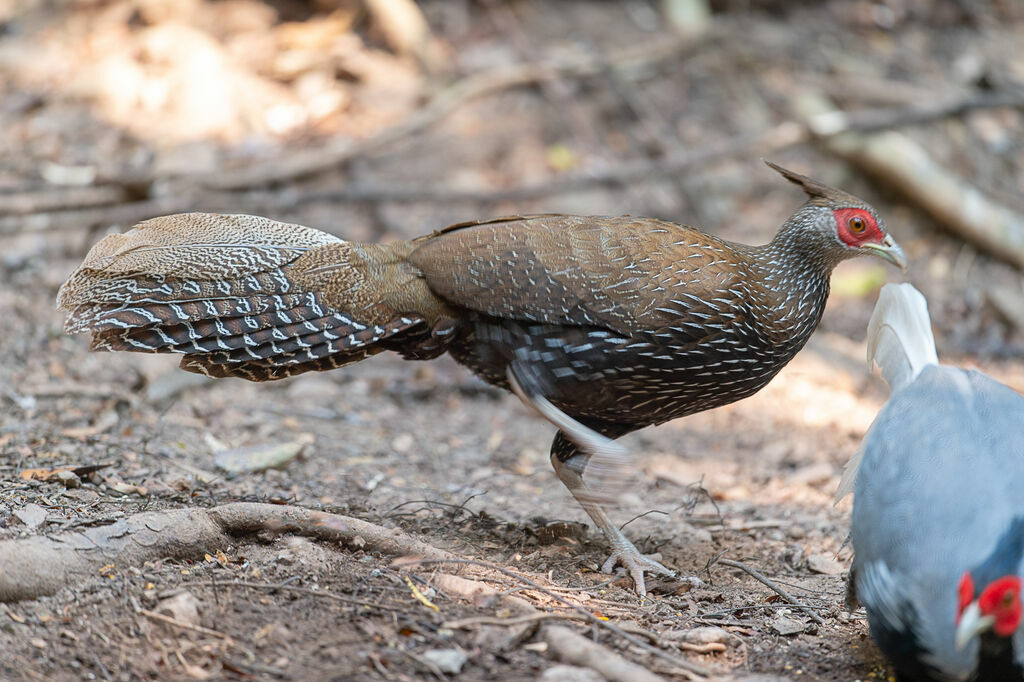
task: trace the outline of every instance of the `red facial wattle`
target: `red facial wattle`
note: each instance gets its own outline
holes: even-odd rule
[[[838,236],[843,243],[852,248],[858,248],[867,243],[881,243],[885,236],[879,227],[876,220],[868,210],[857,208],[841,208],[833,211],[835,217]]]
[[[1007,637],[1013,634],[1021,623],[1022,614],[1021,591],[1021,579],[1017,576],[1011,575],[1002,577],[989,583],[978,598],[978,607],[983,615],[991,615],[995,618],[992,629],[997,636]]]

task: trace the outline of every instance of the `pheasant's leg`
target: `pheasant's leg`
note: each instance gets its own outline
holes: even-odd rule
[[[616,565],[622,565],[628,572],[634,581],[637,593],[642,597],[646,595],[644,572],[653,572],[674,577],[675,573],[660,563],[643,555],[624,535],[618,527],[612,523],[606,512],[585,483],[579,469],[586,467],[586,457],[578,452],[576,444],[569,440],[563,432],[559,431],[552,445],[551,456],[552,464],[558,477],[608,540],[612,548],[612,554],[603,565],[601,570],[606,573],[611,573]]]
[[[651,571],[674,576],[672,571],[661,564],[642,555],[612,522],[599,501],[608,499],[617,484],[623,484],[629,473],[626,450],[612,439],[629,432],[633,427],[625,424],[593,423],[589,426],[569,416],[544,397],[542,385],[529,365],[513,361],[508,367],[506,372],[510,387],[519,398],[559,428],[552,446],[551,459],[556,474],[608,540],[614,552],[602,566],[602,572],[610,573],[616,564],[620,564],[628,571],[640,596],[646,595],[644,572]],[[584,482],[582,475],[585,468],[598,476],[598,486],[596,490]]]

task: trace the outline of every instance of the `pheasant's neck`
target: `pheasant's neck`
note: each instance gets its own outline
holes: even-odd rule
[[[764,321],[766,332],[786,347],[784,352],[794,353],[802,347],[820,321],[829,292],[829,285],[832,266],[818,250],[801,248],[803,245],[777,240],[759,250],[756,260],[761,271],[764,299],[768,304]]]
[[[1012,638],[1002,638],[989,633],[981,637],[981,649],[978,662],[977,680],[1020,680],[1024,674],[1024,667],[1016,658]]]

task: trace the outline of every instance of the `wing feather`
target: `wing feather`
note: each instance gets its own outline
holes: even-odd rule
[[[544,215],[457,225],[418,241],[408,259],[422,271],[431,290],[450,302],[489,315],[555,325],[598,326],[629,334],[639,326],[656,329],[672,326],[678,334],[691,334],[698,341],[717,331],[702,323],[726,308],[736,310],[739,299],[735,285],[741,274],[734,265],[742,256],[735,246],[684,226],[651,219]]]

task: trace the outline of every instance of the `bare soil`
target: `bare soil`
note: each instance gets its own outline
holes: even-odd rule
[[[553,475],[547,457],[553,429],[509,395],[485,385],[448,359],[414,364],[383,356],[343,370],[266,384],[198,378],[178,371],[175,357],[88,353],[88,339],[64,335],[54,301],[58,286],[102,233],[131,226],[107,207],[33,210],[20,202],[45,201],[82,187],[116,187],[125,205],[145,197],[225,211],[255,211],[359,240],[407,238],[461,220],[514,212],[635,213],[695,224],[739,242],[764,243],[802,198],[758,162],[759,146],[675,173],[509,198],[501,192],[611,168],[736,141],[792,120],[792,102],[808,89],[826,93],[843,108],[895,107],[1024,79],[1024,17],[1012,2],[713,2],[712,34],[634,72],[609,68],[584,77],[562,76],[468,100],[428,127],[360,155],[334,171],[232,195],[185,191],[181,177],[270,163],[297,152],[315,153],[333,138],[363,139],[414,114],[441,83],[510,64],[616,52],[674,38],[657,2],[422,3],[446,76],[388,42],[387,31],[345,3],[321,3],[189,2],[0,3],[0,158],[0,540],[65,533],[113,523],[137,513],[257,500],[333,512],[400,529],[428,545],[514,571],[551,592],[468,567],[395,565],[396,556],[280,532],[245,533],[189,557],[110,565],[52,594],[0,607],[0,677],[14,680],[137,679],[592,679],[561,669],[540,624],[451,624],[472,617],[513,618],[506,601],[467,598],[438,587],[439,574],[463,574],[568,618],[553,593],[727,679],[887,680],[889,673],[870,641],[863,613],[844,607],[849,500],[832,504],[842,468],[886,397],[884,385],[864,368],[864,329],[880,282],[906,278],[929,295],[941,357],[980,368],[1023,390],[1022,331],[993,308],[986,294],[995,287],[1020,286],[1020,273],[943,232],[897,194],[803,143],[775,150],[771,157],[871,200],[912,259],[907,274],[860,262],[840,267],[825,318],[811,343],[766,389],[739,403],[627,436],[637,469],[613,513],[634,543],[703,586],[658,582],[642,603],[627,578],[598,572],[609,549]],[[1024,121],[1019,110],[997,108],[903,129],[959,175],[1019,209],[1024,182]],[[668,679],[686,679],[681,671],[591,624],[562,622]],[[330,193],[357,188],[462,191],[450,200],[347,199]],[[225,452],[245,456],[297,450],[277,468],[233,474],[220,466]],[[714,563],[721,556],[768,575],[821,616],[819,624],[741,570]],[[718,645],[702,654],[679,644],[707,625]],[[95,470],[41,481],[25,471],[95,466]],[[458,674],[438,666],[437,650],[466,654]],[[203,96],[189,68],[223,80]],[[192,67],[172,46],[212,60]],[[323,193],[294,202],[294,191]]]

